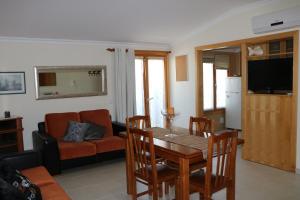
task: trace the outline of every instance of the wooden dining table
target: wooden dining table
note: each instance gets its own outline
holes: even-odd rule
[[[208,139],[204,138],[201,138],[202,146],[205,146],[205,148],[201,150],[198,148],[194,148],[189,145],[184,145],[172,142],[172,139],[166,140],[161,137],[155,137],[158,135],[154,132],[161,131],[167,133],[168,129],[158,128],[150,128],[154,133],[154,139],[155,155],[178,164],[179,168],[179,191],[180,189],[178,200],[188,200],[190,195],[189,182],[190,171],[189,167],[191,164],[198,163],[206,160],[207,152],[207,147]],[[127,193],[132,195],[132,187],[134,183],[132,177],[133,177],[133,173],[130,160],[129,142],[127,141],[128,137],[126,132],[121,132],[121,136],[126,139],[126,166],[127,188]],[[178,133],[182,136],[191,137],[187,129],[177,128],[173,130],[174,134],[170,134],[169,138],[170,137],[176,137]],[[233,187],[228,190],[230,198],[230,200],[234,200],[234,184]],[[159,135],[164,135],[163,133]]]

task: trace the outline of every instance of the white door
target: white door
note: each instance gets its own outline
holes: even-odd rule
[[[241,129],[241,78],[239,77],[230,77],[227,79],[226,88],[226,103],[225,120],[226,128],[239,129]]]
[[[241,77],[229,77],[227,78],[226,87],[226,92],[241,92]]]

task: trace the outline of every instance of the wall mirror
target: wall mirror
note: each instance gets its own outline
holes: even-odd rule
[[[42,99],[65,98],[73,97],[92,96],[96,96],[107,95],[107,71],[106,66],[103,65],[99,66],[38,66],[34,67],[35,75],[36,99],[40,100]]]

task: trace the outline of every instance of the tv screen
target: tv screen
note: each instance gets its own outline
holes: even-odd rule
[[[248,61],[248,91],[256,93],[264,93],[268,94],[273,93],[284,94],[292,92],[293,80],[293,58],[275,58],[277,59],[258,60]]]

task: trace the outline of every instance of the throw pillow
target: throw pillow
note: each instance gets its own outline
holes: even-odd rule
[[[64,141],[71,142],[82,142],[84,139],[84,135],[89,126],[88,123],[81,123],[74,121],[69,121],[69,122],[66,134],[63,139]]]
[[[23,193],[16,188],[14,187],[10,184],[5,181],[1,178],[0,179],[0,199],[3,200],[26,200],[26,199]]]
[[[5,181],[10,184],[19,191],[22,192],[25,197],[26,200],[42,200],[41,192],[40,191],[39,187],[34,184],[25,176],[21,174],[22,173],[12,167],[6,163],[5,162],[1,162],[0,167],[0,177]]]
[[[92,123],[88,123],[89,125],[89,126],[84,135],[84,140],[92,140],[99,139],[103,138],[106,131],[106,127]]]

